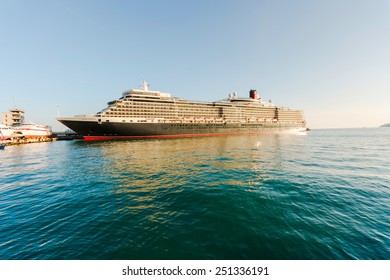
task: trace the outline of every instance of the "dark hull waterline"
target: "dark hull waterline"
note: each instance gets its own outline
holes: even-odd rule
[[[76,131],[83,136],[85,140],[101,140],[145,138],[167,138],[188,137],[211,136],[219,136],[241,134],[250,134],[275,133],[292,130],[304,130],[304,124],[282,125],[278,123],[273,123],[251,124],[245,123],[241,124],[215,123],[129,123],[107,122],[101,123],[90,121],[63,120],[60,121],[68,127]]]

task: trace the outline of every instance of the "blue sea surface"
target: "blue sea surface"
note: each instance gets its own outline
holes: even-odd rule
[[[304,135],[286,134],[242,135],[238,136],[97,142],[71,141],[7,146],[0,154],[0,259],[72,259],[77,260],[94,259],[281,259],[285,260],[358,259],[390,259],[390,128],[368,128],[364,129],[335,129],[313,130]]]

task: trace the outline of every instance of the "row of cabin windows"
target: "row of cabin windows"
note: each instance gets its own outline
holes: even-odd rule
[[[253,108],[224,108],[221,113],[217,110],[203,110],[206,108],[196,108],[188,106],[192,110],[173,110],[167,107],[163,108],[158,108],[151,106],[141,108],[140,106],[135,107],[130,110],[122,108],[113,108],[105,113],[109,115],[126,116],[134,116],[145,115],[157,117],[171,116],[181,117],[192,116],[209,117],[213,118],[225,116],[225,117],[230,118],[254,117],[261,118],[261,117],[268,118],[273,118],[275,115],[275,111],[272,107],[267,110],[260,111]],[[303,118],[301,112],[292,110],[288,110],[284,111],[278,111],[278,118],[284,118],[299,119]]]
[[[194,110],[194,108],[191,110],[176,110],[165,108],[143,107],[133,107],[135,108],[130,108],[131,110],[123,108],[112,108],[111,111],[123,112],[127,112],[129,113],[134,112],[157,113],[169,113],[173,111],[178,114],[182,114],[183,113],[191,115],[201,114],[204,115],[204,114],[219,115],[221,111],[217,110]],[[230,115],[239,115],[243,114],[248,115],[268,115],[275,114],[274,110],[263,111],[255,110],[224,110],[221,112]],[[289,114],[295,113],[301,114],[297,111],[293,111],[288,113]]]
[[[110,112],[106,112],[105,115],[114,116],[136,116],[159,117],[179,117],[184,118],[194,116],[194,117],[217,118],[223,117],[231,119],[239,118],[239,119],[248,117],[251,118],[273,118],[276,116],[273,114],[240,114],[216,115],[211,115],[206,113],[192,112],[194,113],[188,112],[183,113],[167,112],[133,111],[134,112],[116,111],[112,111]],[[294,116],[288,117],[282,116],[282,118],[292,118],[294,119],[302,117],[298,116]]]
[[[259,108],[232,107],[212,107],[203,105],[177,104],[162,104],[158,103],[154,104],[142,102],[138,102],[133,104],[123,104],[121,103],[117,104],[118,108],[132,109],[136,109],[140,108],[158,110],[175,110],[196,111],[200,110],[201,111],[215,112],[216,113],[222,110],[223,111],[229,112],[242,111],[248,113],[252,111],[255,112],[259,112]],[[271,108],[263,107],[260,111],[270,111],[274,112],[275,108]]]
[[[129,110],[134,111],[132,110],[152,111],[164,112],[165,111],[173,111],[182,112],[180,111],[189,112],[201,112],[211,114],[218,114],[220,110],[216,110],[211,108],[200,108],[192,107],[186,108],[174,107],[154,106],[117,106],[117,108],[115,109],[121,110],[125,110],[125,111]]]

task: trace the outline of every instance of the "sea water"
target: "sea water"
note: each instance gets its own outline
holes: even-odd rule
[[[0,154],[0,259],[43,259],[218,259],[390,259],[390,128],[368,128],[364,129],[336,129],[312,130],[305,135],[287,134],[242,135],[238,136],[98,142],[64,141],[6,147]]]

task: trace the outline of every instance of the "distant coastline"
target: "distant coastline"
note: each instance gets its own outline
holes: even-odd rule
[[[384,124],[379,127],[390,127],[390,123],[386,123],[388,124]]]

